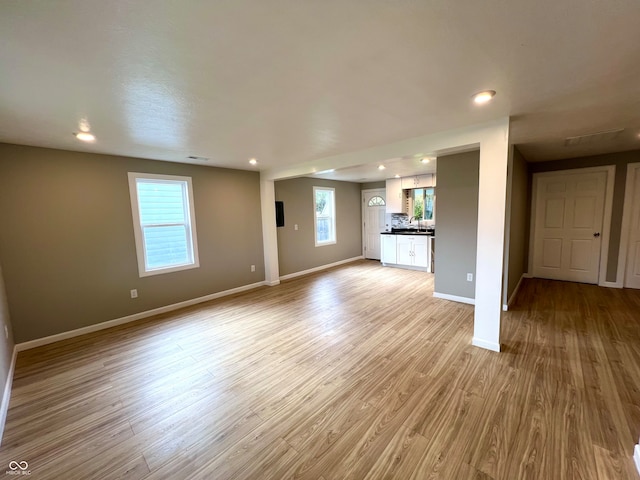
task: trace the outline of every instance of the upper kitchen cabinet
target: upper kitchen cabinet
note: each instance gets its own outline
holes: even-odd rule
[[[402,213],[403,209],[402,183],[402,179],[396,178],[386,180],[386,213]]]
[[[436,174],[423,174],[410,177],[405,177],[401,178],[402,189],[408,189],[423,188],[434,187],[436,183]]]

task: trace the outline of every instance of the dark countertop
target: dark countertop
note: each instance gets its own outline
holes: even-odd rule
[[[402,231],[394,232],[384,231],[386,232],[381,232],[381,234],[390,235],[411,235],[430,236],[435,236],[435,232],[419,231]]]

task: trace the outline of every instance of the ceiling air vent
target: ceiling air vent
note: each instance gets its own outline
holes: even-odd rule
[[[565,140],[564,145],[568,147],[573,146],[591,145],[605,141],[614,140],[618,138],[620,134],[624,131],[624,127],[620,129],[618,129],[600,132],[580,136],[568,137]]]
[[[198,156],[188,156],[187,158],[191,160],[208,161],[209,161],[209,158]]]

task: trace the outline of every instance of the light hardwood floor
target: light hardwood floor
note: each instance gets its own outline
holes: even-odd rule
[[[433,275],[381,267],[374,261],[361,261],[335,269],[195,306],[184,310],[23,352],[19,355],[0,460],[1,470],[11,461],[27,461],[33,479],[359,479],[552,480],[575,479],[638,479],[631,456],[640,433],[640,291],[605,289],[594,286],[541,280],[525,280],[513,310],[504,316],[502,339],[504,350],[501,354],[471,347],[473,307],[432,298]]]

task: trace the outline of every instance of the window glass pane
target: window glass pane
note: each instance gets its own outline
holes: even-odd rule
[[[185,223],[184,182],[175,182],[167,183],[144,181],[138,181],[138,192],[139,206],[141,225],[165,223]]]
[[[330,241],[330,219],[325,217],[319,217],[317,225],[317,242]]]
[[[369,207],[380,206],[384,206],[385,204],[385,202],[383,198],[379,196],[373,196],[369,201],[368,205]]]
[[[333,243],[336,241],[335,230],[335,197],[333,189],[323,189],[315,187],[314,192],[316,223],[316,245],[327,243]]]
[[[424,205],[425,203],[424,218],[427,220],[433,220],[434,200],[434,189],[430,188],[425,190],[425,196]]]
[[[424,214],[424,189],[414,189],[414,209],[413,216],[418,219],[422,219]]]
[[[150,226],[143,227],[144,245],[146,256],[146,266],[150,269],[180,265],[192,263],[189,253],[187,232],[185,226],[181,225],[177,226]]]
[[[328,192],[324,190],[316,190],[316,211],[318,215],[322,215],[327,207],[327,202]]]

